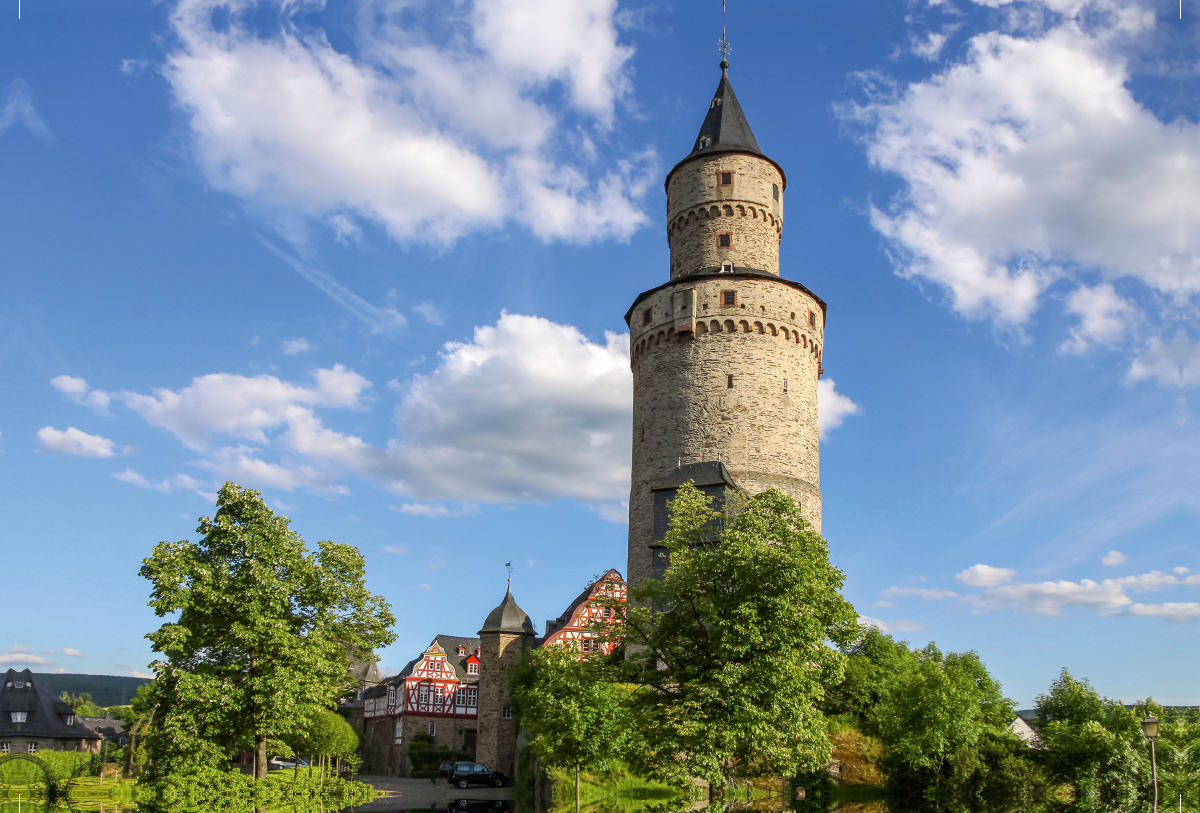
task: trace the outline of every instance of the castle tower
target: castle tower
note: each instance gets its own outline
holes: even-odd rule
[[[511,578],[508,590],[502,602],[488,616],[479,634],[480,640],[480,668],[478,704],[478,738],[475,758],[492,770],[505,772],[508,776],[514,775],[517,755],[517,735],[508,683],[509,672],[519,661],[523,652],[534,643],[536,635],[531,619],[516,603],[511,594]]]
[[[722,76],[691,153],[673,168],[666,178],[670,281],[639,295],[625,316],[630,332],[634,393],[632,475],[629,534],[629,583],[635,587],[666,563],[659,545],[667,526],[666,504],[675,488],[689,480],[713,496],[735,487],[752,494],[774,487],[798,500],[805,518],[821,530],[817,394],[824,340],[826,304],[803,285],[780,277],[779,246],[782,234],[786,177],[781,167],[761,151],[729,82],[727,61],[721,61]]]

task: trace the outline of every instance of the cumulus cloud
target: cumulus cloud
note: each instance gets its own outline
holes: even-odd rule
[[[1200,290],[1200,126],[1182,116],[1166,122],[1137,101],[1130,89],[1130,43],[1148,34],[1155,24],[1155,14],[1132,0],[1096,0],[1082,17],[1079,3],[1055,0],[1013,6],[998,0],[975,1],[1008,12],[988,19],[1001,28],[972,35],[961,58],[926,79],[901,85],[880,74],[861,75],[865,100],[840,107],[843,119],[858,125],[872,165],[901,179],[904,190],[889,203],[873,205],[870,220],[892,247],[898,274],[938,284],[957,313],[1019,330],[1045,300],[1049,288],[1064,292],[1065,316],[1078,320],[1058,349],[1065,354],[1081,353],[1093,345],[1139,344],[1146,349],[1131,370],[1130,380],[1153,379],[1170,386],[1200,384],[1200,355],[1187,337],[1171,341],[1155,335],[1190,309],[1188,303]],[[927,53],[937,52],[938,40],[924,40]],[[1150,320],[1140,340],[1133,327]]]
[[[543,502],[567,497],[589,505],[608,517],[628,492],[632,391],[627,334],[607,334],[603,343],[594,343],[573,327],[536,317],[504,313],[495,325],[476,328],[472,341],[446,343],[435,371],[412,378],[394,416],[400,435],[382,447],[326,426],[317,409],[364,409],[370,381],[340,365],[314,372],[314,386],[297,385],[266,375],[254,377],[220,373],[198,377],[181,390],[158,389],[151,395],[122,393],[122,401],[152,424],[170,430],[186,446],[204,454],[195,464],[217,476],[263,487],[347,492],[338,479],[348,476],[367,477],[419,500],[396,510],[428,516],[459,516],[477,502]],[[208,447],[217,434],[247,440],[250,444]],[[118,479],[144,485],[137,473],[121,473]],[[278,463],[264,458],[274,449],[283,456]],[[459,506],[429,505],[428,501],[457,501]]]
[[[1106,566],[1113,566],[1126,563],[1128,561],[1126,556],[1118,550],[1110,550],[1101,560],[1102,564]]]
[[[834,379],[825,377],[818,381],[818,415],[819,435],[821,439],[825,439],[828,433],[842,424],[846,417],[861,413],[861,407],[846,396],[837,392]]]
[[[74,403],[90,407],[99,414],[109,414],[108,408],[111,398],[111,394],[100,390],[93,390],[88,387],[85,379],[66,375],[60,375],[50,380],[50,384],[65,395]]]
[[[293,412],[311,406],[351,408],[360,406],[360,396],[371,384],[364,377],[340,365],[327,369],[318,369],[314,374],[315,386],[292,385],[268,375],[253,377],[219,373],[194,378],[190,386],[180,390],[158,389],[151,396],[126,391],[121,396],[125,405],[141,415],[150,423],[173,432],[189,449],[203,450],[212,434],[221,433],[255,442],[266,442],[265,429],[279,425]]]
[[[885,633],[890,634],[901,632],[917,632],[925,629],[925,625],[910,620],[904,619],[890,622],[866,616],[859,616],[858,623],[862,626],[867,626],[874,627]]]
[[[46,426],[36,432],[43,452],[61,453],[84,457],[106,458],[116,455],[114,442],[101,436],[88,434],[73,427],[62,430],[57,430],[50,426]]]
[[[285,355],[295,355],[309,352],[314,349],[305,338],[298,338],[291,340],[285,340],[282,344],[282,350]]]
[[[1177,602],[1151,605],[1135,604],[1128,608],[1131,615],[1160,617],[1167,621],[1179,622],[1200,620],[1200,603],[1192,602],[1181,603]]]
[[[1006,583],[1015,578],[1018,572],[1012,569],[992,567],[985,564],[977,564],[955,575],[956,580],[961,584],[972,587],[990,587]]]
[[[626,239],[647,221],[640,202],[657,174],[656,156],[624,149],[621,157],[590,165],[577,159],[576,142],[592,133],[611,135],[617,106],[628,93],[630,48],[617,42],[616,0],[492,0],[450,4],[412,0],[401,16],[383,3],[362,3],[352,57],[333,48],[324,32],[294,18],[316,4],[277,1],[279,28],[263,30],[259,4],[248,0],[180,0],[171,19],[179,45],[166,59],[165,73],[194,137],[195,157],[211,183],[284,222],[298,213],[330,226],[341,240],[360,233],[359,220],[378,224],[396,239],[446,243],[472,230],[494,228],[512,219],[545,240]],[[428,29],[411,21],[429,21]]]
[[[62,655],[79,658],[85,657],[81,651],[80,651],[71,647],[65,647],[59,650]]]
[[[17,666],[21,665],[28,666],[54,666],[55,662],[40,655],[35,654],[23,645],[17,644],[8,650],[4,655],[0,655],[0,666],[8,665]]]
[[[1156,616],[1169,620],[1194,620],[1197,616],[1189,608],[1197,605],[1186,603],[1173,603],[1149,605],[1135,603],[1128,593],[1156,592],[1167,588],[1200,586],[1200,577],[1194,576],[1164,574],[1158,570],[1147,573],[1099,581],[1085,579],[1075,582],[1062,580],[1031,583],[999,583],[992,585],[980,582],[974,585],[986,588],[982,593],[962,597],[979,613],[1008,607],[1022,613],[1062,616],[1070,608],[1089,609],[1106,616],[1122,614]],[[985,566],[977,565],[966,573]],[[987,572],[1004,569],[988,568]]]

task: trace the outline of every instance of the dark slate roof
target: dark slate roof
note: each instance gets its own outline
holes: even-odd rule
[[[90,729],[102,738],[109,740],[118,740],[125,735],[125,725],[123,721],[115,719],[102,717],[77,717],[76,721]]]
[[[537,635],[533,625],[529,617],[516,603],[512,595],[511,583],[503,601],[488,616],[479,634],[498,632],[520,634]]]
[[[677,467],[655,483],[651,490],[675,489],[690,481],[698,488],[706,486],[725,485],[731,488],[737,488],[737,484],[723,462],[717,461],[706,461],[695,463],[685,464]]]
[[[28,669],[20,671],[8,669],[0,683],[0,738],[13,737],[53,738],[74,740],[87,739],[99,739],[98,735],[77,720],[75,725],[68,725],[66,720],[74,716],[74,712],[68,704],[54,698],[42,682]],[[27,717],[24,723],[12,723],[12,712],[26,712]]]
[[[478,674],[471,675],[467,673],[466,660],[480,648],[480,638],[443,635],[438,634],[434,640],[447,654],[447,662],[453,665],[458,679],[461,683],[475,683],[480,678]],[[421,655],[408,662],[399,674],[389,679],[388,682],[396,684],[402,683],[404,679],[412,675],[416,665],[421,661]],[[460,646],[466,649],[466,654],[460,657],[456,654]],[[370,696],[364,692],[364,696]]]
[[[680,165],[698,156],[726,152],[736,152],[753,154],[775,163],[762,152],[728,78],[728,63],[722,61],[722,75],[690,154],[676,165],[667,176],[668,184],[672,174]]]
[[[555,632],[566,626],[577,608],[589,599],[595,583],[593,582],[588,585],[571,603],[565,611],[555,620],[549,620],[546,622],[543,639],[548,638]]]

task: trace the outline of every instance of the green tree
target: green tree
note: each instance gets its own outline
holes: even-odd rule
[[[509,675],[512,695],[517,707],[521,724],[529,736],[529,745],[549,766],[573,769],[575,774],[575,800],[577,813],[580,807],[581,776],[583,769],[602,769],[621,759],[634,735],[627,702],[631,687],[618,685],[616,672],[605,658],[583,658],[575,645],[559,645],[530,650],[523,663]]]
[[[1072,786],[1073,796],[1069,809],[1074,813],[1122,813],[1142,810],[1153,791],[1149,754],[1137,714],[1118,702],[1102,698],[1086,680],[1077,680],[1064,668],[1059,678],[1051,685],[1049,693],[1038,697],[1034,725],[1041,741],[1040,759],[1053,777]]]
[[[371,658],[374,649],[394,641],[392,614],[386,602],[366,590],[362,555],[354,547],[322,540],[312,552],[285,519],[268,510],[259,493],[227,482],[219,491],[215,518],[200,518],[198,542],[159,543],[140,571],[153,585],[150,605],[159,617],[173,618],[147,637],[165,660],[156,661],[153,695],[155,722],[150,735],[151,772],[156,776],[203,766],[220,767],[233,750],[249,745],[254,749],[256,779],[266,776],[267,739],[286,741],[305,723],[312,707],[330,707],[353,686],[347,671],[350,656],[362,661]]]
[[[631,594],[641,605],[630,607],[627,623],[627,663],[631,678],[645,687],[632,697],[639,733],[639,762],[657,776],[699,776],[716,783],[728,777],[734,767],[746,774],[790,775],[826,764],[831,751],[819,705],[826,687],[841,682],[845,656],[832,644],[847,645],[858,635],[857,614],[839,593],[844,575],[829,563],[827,542],[807,525],[795,501],[773,489],[720,507],[688,483],[670,503],[670,527],[663,542],[671,558],[661,581],[648,580]]]

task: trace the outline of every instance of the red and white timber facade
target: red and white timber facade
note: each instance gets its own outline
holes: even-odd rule
[[[596,651],[610,654],[616,643],[607,636],[606,630],[622,623],[627,602],[627,585],[616,569],[611,569],[579,596],[559,619],[547,622],[547,635],[541,645],[574,645],[581,656]]]

